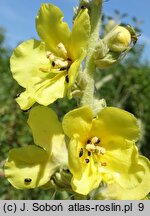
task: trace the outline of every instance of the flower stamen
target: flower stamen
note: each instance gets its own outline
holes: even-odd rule
[[[68,84],[69,82],[69,80],[68,75],[65,77],[65,80]]]
[[[94,146],[96,145],[91,144],[87,144],[86,146],[86,150],[90,152],[95,152],[96,147]]]
[[[52,52],[48,51],[46,53],[46,57],[51,61],[55,61],[55,57],[56,58],[54,54]]]
[[[64,43],[59,43],[57,46],[57,47],[62,55],[63,55],[64,58],[67,58],[67,51],[64,45],[62,44]]]
[[[100,139],[99,138],[95,136],[95,137],[92,138],[91,141],[92,144],[96,144],[95,145],[100,143]]]
[[[52,62],[52,66],[54,67],[55,66],[55,62],[53,60]]]
[[[91,152],[89,150],[88,152],[88,156],[91,156]]]
[[[52,68],[49,68],[51,69],[44,71],[46,70],[42,70],[43,72],[47,72],[58,73],[62,71],[63,71],[67,70],[66,71],[70,68],[72,61],[70,58],[67,58],[67,52],[63,44],[61,43],[57,46],[61,51],[61,56],[62,56],[62,52],[63,53],[63,57],[62,57],[58,57],[53,54],[52,52],[48,51],[46,52],[46,56],[50,61],[50,65],[51,63]]]
[[[105,162],[101,162],[101,166],[106,166],[108,164]]]
[[[68,61],[67,61],[57,58],[55,61],[55,65],[59,67],[66,67],[67,69],[68,63],[69,65]]]
[[[90,160],[86,158],[85,161],[87,163],[91,162],[90,161]]]
[[[95,149],[95,153],[101,154],[104,155],[106,151],[105,148],[98,146],[96,146]]]
[[[79,157],[82,157],[83,153],[83,148],[81,148],[79,153]]]
[[[97,137],[95,136],[90,139],[88,139],[86,143],[87,143],[85,149],[86,147],[87,152],[88,150],[88,155],[91,155],[92,152],[98,154],[104,155],[106,151],[106,149],[104,147],[100,146],[100,139]]]

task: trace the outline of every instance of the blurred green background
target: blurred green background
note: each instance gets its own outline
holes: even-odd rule
[[[95,79],[96,81],[95,94],[97,98],[105,98],[108,106],[114,106],[122,108],[134,114],[138,118],[142,133],[140,139],[137,144],[140,152],[147,157],[150,158],[150,89],[150,65],[148,60],[142,60],[142,55],[144,51],[144,45],[137,45],[135,47],[125,59],[125,60],[107,70],[96,71]],[[3,174],[3,166],[9,150],[12,148],[22,146],[33,142],[30,130],[26,122],[29,114],[21,111],[14,98],[16,94],[21,92],[22,90],[11,76],[9,65],[9,59],[12,51],[5,42],[5,30],[0,27],[0,199],[52,199],[55,191],[47,190],[39,190],[41,189],[27,190],[23,191],[14,189],[5,178]],[[55,109],[60,118],[71,109],[77,106],[75,100],[68,101],[66,97],[65,99],[56,101],[51,107]],[[57,192],[55,195],[55,199],[67,198],[68,194],[64,192]],[[110,18],[105,16],[103,18],[103,29],[105,29],[106,23]],[[138,32],[141,32],[136,25],[136,20],[134,20]]]

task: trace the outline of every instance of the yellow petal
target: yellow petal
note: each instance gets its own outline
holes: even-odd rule
[[[13,77],[22,87],[27,88],[29,84],[29,82],[33,85],[34,82],[40,82],[41,80],[42,79],[48,75],[39,69],[48,64],[49,64],[49,60],[46,58],[46,54],[45,47],[44,43],[42,43],[36,40],[31,40],[33,39],[26,41],[19,45],[14,51],[10,59],[10,65]],[[32,83],[31,81],[32,79]]]
[[[36,146],[30,145],[25,147],[13,149],[9,152],[9,156],[5,164],[5,175],[8,179],[9,182],[15,187],[19,189],[25,189],[39,187],[45,184],[49,181],[50,177],[54,171],[56,167],[49,164],[48,160],[49,156],[47,152]]]
[[[18,98],[16,98],[16,100],[22,110],[28,110],[35,102],[35,100],[34,100],[32,95],[26,90],[25,92],[24,90],[23,94],[22,92]]]
[[[53,146],[57,148],[57,151],[62,153],[62,148],[64,141],[64,137],[61,124],[58,120],[56,113],[52,110],[46,107],[38,106],[31,109],[29,116],[28,123],[32,131],[35,144],[36,144],[44,148],[51,153]]]
[[[77,77],[78,73],[79,70],[82,62],[85,56],[85,53],[87,52],[83,51],[78,59],[74,61],[70,68],[69,67],[68,76],[69,80],[68,89],[68,97],[71,98],[71,94],[70,91],[71,93],[71,88],[73,85]]]
[[[111,184],[106,187],[103,192],[103,197],[104,195],[105,199],[112,199],[129,200],[139,200],[144,198],[150,191],[150,163],[148,159],[143,156],[139,156],[139,160],[138,164],[141,166],[141,170],[142,170],[140,178],[137,176],[138,181],[139,179],[139,184],[130,188],[128,188],[128,184],[126,187],[122,187],[118,184],[117,183]]]
[[[101,178],[98,171],[98,164],[96,165],[93,160],[93,158],[90,158],[90,162],[87,164],[86,164],[85,168],[82,172],[82,176],[79,178],[73,176],[71,183],[73,191],[74,191],[78,193],[83,195],[87,195],[93,189],[98,187],[101,181]]]
[[[67,46],[70,35],[70,31],[67,23],[63,22],[62,21],[64,15],[63,14],[61,10],[57,7],[51,4],[42,4],[39,11],[38,15],[36,18],[36,25],[37,31],[42,41],[44,41],[48,50],[53,52],[55,53],[57,52],[56,47],[59,43],[64,43],[62,44],[66,47]]]
[[[80,107],[82,108],[75,109],[71,111],[64,116],[63,123],[63,129],[65,133],[68,137],[72,137],[77,134],[82,139],[86,139],[88,135],[89,130],[90,131],[92,119],[93,118],[93,114],[91,110],[88,106],[84,106],[86,107]]]
[[[100,137],[119,136],[129,140],[136,140],[139,138],[140,132],[137,120],[132,114],[126,111],[122,110],[118,108],[112,107],[106,107],[99,113],[97,119],[94,119],[93,122],[93,126],[92,130],[94,134]]]
[[[74,136],[71,140],[68,146],[68,159],[69,169],[73,176],[71,183],[73,191],[83,195],[87,195],[91,190],[95,188],[99,185],[101,181],[101,177],[99,174],[99,165],[98,163],[94,161],[92,157],[89,158],[87,154],[87,152],[83,143],[81,143],[78,137],[79,136]],[[80,154],[81,148],[83,152],[83,154],[81,157]],[[87,164],[86,160],[87,160],[89,159],[89,161]]]
[[[67,87],[66,76],[66,72],[64,72],[59,74],[58,74],[53,77],[52,79],[48,78],[42,82],[40,83],[36,83],[31,90],[32,92],[34,89],[35,94],[34,95],[34,99],[40,104],[46,106],[52,103],[58,99],[59,98],[63,98],[66,94],[68,86]]]
[[[125,138],[118,137],[114,137],[108,141],[107,142],[102,144],[105,148],[106,149],[106,153],[102,156],[101,157],[101,162],[105,162],[107,166],[99,168],[101,173],[101,168],[104,173],[103,178],[103,180],[107,183],[111,183],[114,181],[121,185],[123,187],[130,187],[128,188],[135,186],[139,183],[140,176],[142,172],[142,170],[141,166],[137,164],[138,158],[138,153],[137,148],[133,142],[123,139]]]
[[[68,159],[69,169],[73,175],[74,176],[79,178],[79,176],[80,178],[83,172],[82,167],[82,162],[79,157],[80,145],[79,141],[77,137],[73,137],[70,142],[68,146]]]
[[[72,31],[69,43],[68,52],[69,50],[69,55],[72,60],[75,60],[80,57],[84,49],[85,50],[87,48],[89,36],[90,36],[90,19],[88,14],[88,10],[86,9],[84,10],[83,10],[79,13],[74,22],[73,28]]]

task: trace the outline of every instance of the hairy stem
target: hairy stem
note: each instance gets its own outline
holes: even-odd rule
[[[101,18],[102,0],[93,0],[90,4],[90,13],[91,29],[91,33],[89,41],[89,47],[88,45],[87,55],[84,72],[86,77],[87,84],[83,92],[83,94],[81,100],[81,106],[86,105],[90,105],[92,108],[93,104],[94,88],[94,74],[96,69],[93,56],[94,49],[98,42],[100,29]]]

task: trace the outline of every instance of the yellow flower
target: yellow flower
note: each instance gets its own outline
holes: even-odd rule
[[[145,185],[138,187],[145,178],[145,171],[147,168],[147,173],[150,173],[149,164],[146,169],[144,163],[142,164],[138,159],[138,152],[135,143],[139,136],[139,129],[136,118],[132,114],[120,109],[112,107],[106,107],[94,117],[90,108],[86,106],[67,113],[63,121],[63,128],[65,133],[71,140],[68,147],[68,158],[69,168],[73,176],[72,181],[72,187],[75,192],[85,195],[89,193],[92,189],[96,188],[103,182],[109,185],[119,185],[123,192],[132,190],[134,193],[132,197],[136,197],[136,193],[141,194],[142,198],[149,192],[150,182],[146,181]],[[127,197],[129,193],[125,194],[121,197]],[[149,178],[146,173],[147,178]],[[114,195],[115,197],[115,190]]]
[[[90,31],[90,22],[88,13],[87,9],[81,10],[74,22],[72,31],[71,33],[67,23],[63,22],[63,14],[60,9],[55,6],[51,4],[42,4],[37,17],[36,18],[36,28],[41,41],[34,40],[32,39],[24,42],[17,47],[14,51],[11,57],[10,62],[11,69],[13,77],[25,90],[20,96],[16,99],[18,103],[23,110],[29,109],[35,102],[46,106],[54,101],[59,98],[63,98],[67,93],[70,98],[71,96],[71,88],[77,76],[78,71],[83,60],[86,54],[86,50],[88,42]]]
[[[25,147],[12,149],[5,164],[5,175],[13,186],[19,189],[23,189],[39,187],[47,188],[51,187],[51,178],[56,172],[64,167],[68,167],[69,162],[69,169],[72,175],[71,185],[73,190],[74,191],[80,194],[86,195],[94,189],[99,187],[101,182],[105,183],[105,187],[100,190],[93,198],[98,199],[142,199],[149,193],[150,185],[150,163],[148,159],[143,156],[139,156],[135,142],[139,136],[139,129],[136,118],[132,114],[120,109],[112,107],[107,107],[102,110],[95,116],[89,107],[87,106],[76,109],[66,114],[61,125],[54,111],[46,107],[39,106],[32,109],[29,116],[28,123],[32,130],[34,141],[36,145],[30,145]],[[67,149],[64,140],[64,132],[71,139]]]
[[[16,188],[21,189],[25,189],[39,187],[44,185],[48,183],[51,177],[59,167],[67,166],[67,151],[66,146],[64,140],[64,135],[62,129],[61,123],[59,122],[57,117],[54,111],[45,107],[37,106],[31,110],[29,116],[28,123],[32,130],[34,141],[36,145],[31,145],[19,148],[12,149],[9,153],[8,159],[5,164],[5,175],[10,183]]]

